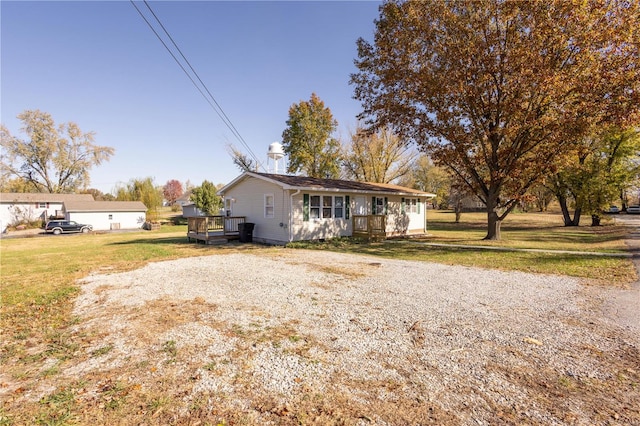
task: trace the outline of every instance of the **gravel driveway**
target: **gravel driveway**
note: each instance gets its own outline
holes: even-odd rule
[[[82,319],[76,331],[94,333],[96,339],[87,348],[86,360],[67,369],[64,374],[82,376],[101,371],[149,390],[158,387],[180,399],[183,408],[174,410],[166,421],[187,422],[197,401],[200,417],[214,416],[242,424],[600,424],[640,424],[640,363],[638,329],[619,325],[602,315],[601,303],[617,291],[585,285],[573,278],[491,270],[325,252],[273,248],[154,263],[136,271],[90,276],[84,283],[74,311]]]

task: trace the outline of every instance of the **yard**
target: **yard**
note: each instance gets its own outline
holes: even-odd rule
[[[186,244],[185,227],[163,227],[161,231],[0,240],[2,252],[2,372],[0,376],[0,424],[268,424],[476,424],[501,423],[632,424],[640,422],[640,362],[637,335],[602,316],[601,303],[637,278],[629,258],[451,249],[393,242],[370,244],[336,241],[307,245],[314,251],[249,245],[209,246]],[[624,251],[625,227],[563,229],[548,215],[520,215],[503,226],[504,246],[615,253]],[[444,213],[429,218],[433,242],[480,245],[482,216],[465,215],[459,225]]]

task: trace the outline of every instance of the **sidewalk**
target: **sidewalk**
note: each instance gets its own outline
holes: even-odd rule
[[[551,253],[560,254],[566,254],[590,256],[616,257],[625,258],[640,258],[640,252],[634,251],[623,253],[590,252],[580,251],[559,250],[537,249],[516,248],[488,246],[472,245],[447,244],[405,240],[391,240],[389,241],[423,245],[444,248],[453,248],[477,250],[487,250],[513,252]]]
[[[616,322],[624,327],[632,329],[640,339],[640,226],[636,225],[634,229],[630,234],[630,239],[626,240],[627,245],[637,272],[638,276],[635,282],[631,284],[629,289],[625,290],[621,290],[613,294],[613,297],[605,302],[603,308],[606,314]]]

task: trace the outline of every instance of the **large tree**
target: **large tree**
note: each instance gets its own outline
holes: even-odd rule
[[[441,208],[447,208],[449,200],[452,194],[452,185],[450,173],[447,169],[434,164],[427,154],[422,153],[414,163],[409,173],[400,180],[399,184],[406,187],[413,188],[436,194],[435,198],[432,202],[437,206]]]
[[[217,195],[218,188],[211,182],[204,180],[200,187],[193,188],[191,196],[191,201],[193,201],[197,208],[208,215],[220,215],[220,210],[223,206],[221,197]]]
[[[640,102],[639,7],[638,0],[599,2],[477,0],[472,2],[433,0],[429,1],[387,2],[381,6],[373,43],[358,39],[358,72],[352,75],[356,98],[362,102],[368,125],[378,127],[391,124],[397,132],[427,148],[436,163],[445,166],[486,205],[488,221],[487,239],[500,239],[500,223],[518,204],[529,188],[554,167],[558,158],[596,123],[637,121]]]
[[[561,169],[547,180],[547,187],[556,195],[562,211],[565,226],[579,226],[582,213],[591,214],[592,225],[600,225],[600,212],[611,204],[620,200],[624,192],[638,180],[640,169],[640,129],[621,129],[613,127],[597,132],[584,138],[571,155],[567,156]],[[573,206],[573,217],[569,210]]]
[[[382,129],[374,133],[367,132],[359,126],[351,137],[351,141],[344,154],[343,165],[347,177],[359,181],[381,183],[389,183],[396,181],[409,173],[417,156],[416,152],[388,128]]]
[[[164,197],[167,201],[170,206],[173,206],[178,198],[180,198],[183,194],[183,186],[181,182],[175,179],[171,179],[163,186],[162,191]]]
[[[298,104],[293,104],[289,110],[289,118],[286,123],[287,127],[282,133],[284,151],[288,156],[288,163],[287,172],[292,173],[302,172],[310,177],[323,178],[338,178],[340,173],[340,143],[331,135],[337,129],[337,123],[330,110],[314,92],[309,101],[302,101]]]
[[[159,209],[162,205],[162,199],[163,199],[161,187],[155,185],[153,177],[148,177],[142,179],[138,178],[130,180],[129,183],[123,186],[119,186],[116,191],[116,200],[121,201],[141,201],[147,208],[147,218],[150,220],[156,220],[159,216]]]
[[[5,126],[0,126],[0,143],[3,151],[0,155],[0,165],[3,170],[2,179],[18,178],[30,184],[36,191],[54,193],[70,193],[87,188],[90,182],[89,170],[107,160],[115,153],[113,148],[94,144],[94,132],[83,133],[76,123],[70,122],[57,126],[50,114],[36,110],[27,110],[17,116],[23,123],[21,130],[28,138],[22,139],[12,136]]]

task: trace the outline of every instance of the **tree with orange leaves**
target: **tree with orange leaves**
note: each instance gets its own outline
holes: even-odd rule
[[[361,116],[372,129],[390,125],[397,133],[426,148],[435,162],[450,169],[455,177],[483,201],[487,208],[488,228],[485,239],[500,239],[500,225],[532,186],[559,167],[559,160],[595,126],[616,125],[624,127],[638,123],[640,104],[640,32],[637,27],[640,17],[639,0],[569,2],[561,0],[539,2],[525,1],[482,0],[471,2],[434,0],[430,1],[390,1],[381,6],[373,43],[358,39],[357,72],[350,78],[355,87],[355,98],[361,101],[364,110]]]

